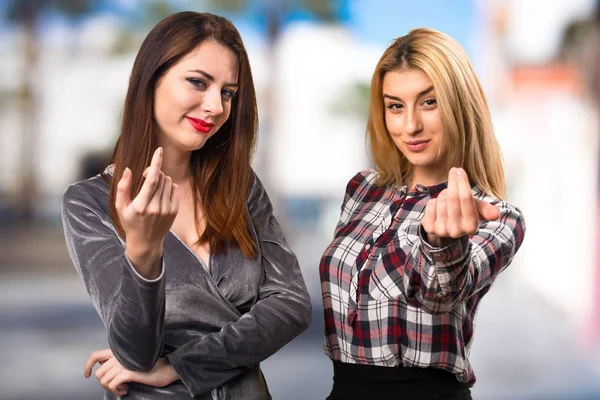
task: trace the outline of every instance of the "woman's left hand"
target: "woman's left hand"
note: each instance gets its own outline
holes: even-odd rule
[[[92,369],[96,363],[102,364],[96,371],[95,376],[102,387],[118,396],[123,396],[127,394],[128,390],[127,382],[135,382],[157,387],[164,387],[179,379],[175,371],[166,358],[160,358],[152,369],[147,372],[141,372],[131,371],[122,366],[116,359],[110,349],[106,349],[92,352],[85,366],[84,375],[87,378],[91,376]]]
[[[498,219],[500,215],[499,208],[486,202],[474,198],[471,191],[471,187],[466,172],[461,168],[451,168],[448,175],[448,187],[441,192],[437,198],[429,200],[421,223],[427,235],[427,241],[437,247],[444,247],[454,240],[463,236],[476,234],[481,220],[486,221]]]

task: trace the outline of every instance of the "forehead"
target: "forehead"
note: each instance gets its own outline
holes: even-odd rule
[[[221,44],[211,40],[206,40],[180,59],[172,68],[181,71],[191,71],[199,69],[211,75],[217,80],[221,80],[231,82],[237,82],[238,70],[238,59],[234,52],[229,48]]]
[[[383,92],[387,94],[393,94],[401,98],[401,94],[405,96],[415,96],[424,90],[434,85],[431,80],[422,70],[414,68],[410,69],[402,69],[389,71],[384,75],[383,82]]]

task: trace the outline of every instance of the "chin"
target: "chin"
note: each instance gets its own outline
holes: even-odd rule
[[[205,146],[206,142],[206,141],[203,142],[194,146],[193,147],[192,151],[196,151],[201,149]]]
[[[200,142],[198,141],[194,141],[180,142],[177,146],[183,151],[188,152],[192,152],[198,150],[200,150],[206,144],[206,140],[204,140]]]
[[[185,142],[181,144],[184,144],[186,148],[190,148],[194,150],[198,150],[205,146],[206,142],[210,139],[211,136],[209,136],[199,135],[198,133],[194,133],[191,137],[187,137]]]
[[[425,157],[421,154],[417,154],[413,153],[407,151],[407,152],[404,153],[404,155],[409,162],[414,165],[421,165],[429,160],[429,157]]]

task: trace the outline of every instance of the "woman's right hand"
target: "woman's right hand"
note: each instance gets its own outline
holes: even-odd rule
[[[178,380],[179,376],[166,358],[160,358],[151,370],[146,372],[139,372],[128,370],[119,363],[110,349],[93,351],[86,363],[84,370],[84,375],[87,379],[91,376],[92,370],[95,364],[99,363],[102,366],[96,370],[95,376],[102,387],[118,396],[126,396],[129,389],[128,382],[135,382],[156,387],[164,387]]]
[[[126,236],[126,255],[140,274],[149,279],[156,279],[160,274],[160,269],[157,262],[162,255],[163,242],[175,219],[179,208],[178,186],[172,183],[172,179],[161,171],[163,155],[163,150],[160,146],[153,155],[150,165],[144,173],[145,180],[140,191],[132,201],[131,196],[132,174],[130,169],[126,168],[117,186],[115,205],[122,226]]]

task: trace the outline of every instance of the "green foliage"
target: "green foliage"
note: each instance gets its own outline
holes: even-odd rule
[[[69,17],[79,17],[91,11],[100,4],[101,0],[9,0],[6,16],[9,21],[21,24],[36,22],[40,16],[45,13],[56,12]]]
[[[339,115],[354,115],[361,118],[367,118],[370,100],[370,82],[357,81],[346,88],[340,97],[340,100],[332,105],[332,112]]]
[[[279,15],[295,8],[301,7],[306,9],[318,19],[324,21],[336,21],[335,2],[331,0],[263,0],[258,2],[259,8],[263,9],[265,14],[270,14],[274,13]],[[215,9],[234,14],[242,12],[248,8],[249,0],[208,0],[208,4]]]

